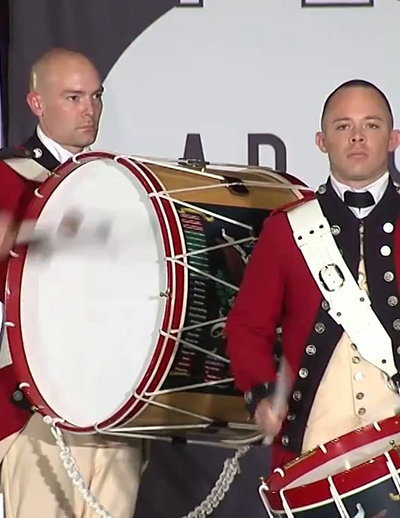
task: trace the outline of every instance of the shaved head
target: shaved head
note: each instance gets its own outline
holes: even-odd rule
[[[68,49],[60,48],[53,48],[40,57],[33,65],[30,72],[29,85],[29,89],[38,93],[42,92],[44,88],[48,87],[52,80],[59,70],[67,66],[74,66],[77,64],[85,64],[97,71],[92,62],[83,54]]]
[[[54,48],[43,55],[34,63],[31,69],[27,101],[31,110],[38,119],[40,127],[47,136],[71,152],[76,153],[93,143],[97,135],[99,121],[102,110],[102,95],[103,89],[99,73],[92,61],[81,53],[62,48]]]

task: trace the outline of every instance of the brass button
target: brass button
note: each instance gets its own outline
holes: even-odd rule
[[[393,328],[397,331],[399,331],[400,329],[400,319],[395,319],[393,322]]]
[[[351,347],[353,350],[357,350],[357,348],[356,344],[352,343],[351,342]]]
[[[363,378],[363,374],[360,372],[356,372],[354,375],[354,379],[357,381],[361,381]]]
[[[291,422],[295,420],[296,417],[295,414],[288,414],[287,416],[287,420]]]
[[[386,282],[392,282],[394,279],[394,273],[390,271],[386,271],[388,272],[385,272],[383,277]]]
[[[363,399],[364,395],[364,393],[360,392],[356,394],[356,399],[360,400]]]
[[[319,194],[325,194],[327,189],[325,184],[323,184],[318,187],[317,192]]]
[[[396,353],[400,355],[400,346],[398,347],[397,347],[396,351],[398,352]]]
[[[302,393],[299,391],[294,391],[293,396],[292,396],[295,401],[300,401],[302,398]]]
[[[307,378],[308,374],[308,370],[305,368],[301,368],[299,372],[299,374],[300,378],[304,379]]]
[[[388,305],[392,307],[396,306],[398,303],[398,298],[396,296],[392,295],[393,296],[389,296],[387,300]]]
[[[315,355],[316,351],[317,350],[315,345],[309,344],[306,348],[306,354],[310,356],[311,356]]]
[[[359,415],[365,415],[366,411],[366,409],[362,407],[362,408],[359,409],[358,412]]]
[[[281,440],[283,446],[288,446],[290,441],[288,437],[287,436],[283,436]]]
[[[386,257],[390,256],[390,255],[392,251],[389,245],[384,245],[380,248],[380,252],[382,256]]]
[[[360,363],[361,359],[360,361],[360,357],[356,356],[354,356],[353,358],[352,356],[352,361],[355,365],[356,364]]]
[[[324,324],[320,322],[317,322],[315,326],[315,331],[319,334],[320,334],[324,333],[326,328]]]

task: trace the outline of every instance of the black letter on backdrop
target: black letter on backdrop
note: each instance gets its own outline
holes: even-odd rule
[[[286,172],[287,166],[287,151],[284,142],[276,135],[267,133],[263,134],[248,134],[248,164],[256,166],[259,165],[260,145],[266,145],[270,146],[274,149],[275,155],[275,165],[269,166],[281,172]]]

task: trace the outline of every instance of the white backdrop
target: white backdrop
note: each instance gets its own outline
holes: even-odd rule
[[[200,134],[206,159],[210,161],[248,163],[248,134],[273,134],[284,142],[287,154],[287,170],[312,186],[318,185],[328,174],[326,157],[317,150],[314,141],[323,102],[330,91],[343,81],[354,78],[363,78],[374,82],[387,93],[400,125],[400,0],[375,0],[375,5],[367,7],[336,6],[302,7],[300,0],[203,0],[185,0],[195,8],[174,8],[152,25],[126,49],[105,80],[105,109],[99,137],[96,147],[125,153],[177,158],[182,157],[187,133]],[[269,145],[260,147],[259,162],[264,165],[275,166],[275,153]],[[370,1],[358,0],[352,4],[370,4]],[[400,154],[397,154],[397,168],[400,169]],[[349,3],[330,0],[330,4]],[[320,0],[312,3],[327,4]]]

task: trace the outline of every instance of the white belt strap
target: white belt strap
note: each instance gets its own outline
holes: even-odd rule
[[[318,200],[312,200],[288,212],[288,218],[293,231],[295,241],[301,251],[313,277],[330,307],[328,313],[337,323],[342,326],[352,342],[356,345],[361,356],[367,361],[385,372],[390,378],[396,374],[397,370],[394,360],[391,338],[372,309],[370,300],[366,292],[359,287],[342,256],[331,233],[330,226],[322,211]]]
[[[8,165],[21,176],[26,179],[31,181],[40,182],[44,181],[51,175],[51,171],[47,169],[34,160],[29,158],[10,158],[3,161]]]

